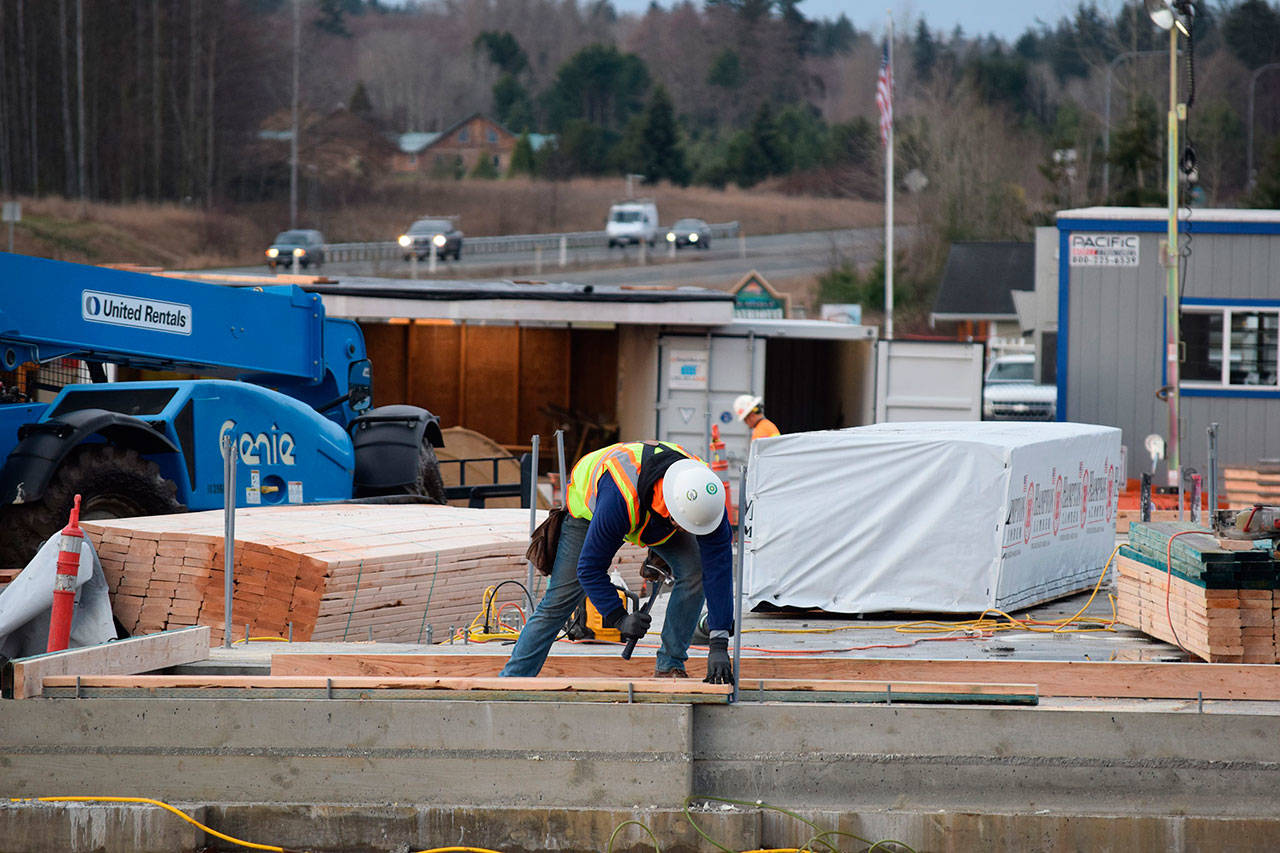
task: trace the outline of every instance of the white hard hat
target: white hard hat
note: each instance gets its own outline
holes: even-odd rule
[[[744,394],[735,398],[732,405],[734,414],[739,421],[745,421],[746,416],[762,404],[762,397]]]
[[[662,482],[662,495],[671,519],[678,527],[696,535],[703,535],[711,532],[719,526],[725,512],[724,484],[704,463],[691,459],[683,459],[672,464],[665,473]]]

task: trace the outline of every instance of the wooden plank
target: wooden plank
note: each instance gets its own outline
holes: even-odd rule
[[[208,659],[210,647],[210,628],[199,626],[126,639],[99,645],[15,659],[6,664],[4,670],[4,696],[21,699],[40,695],[44,678],[66,676],[127,675]]]
[[[752,657],[742,659],[742,681],[777,678],[817,682],[841,680],[891,682],[913,681],[991,684],[1036,684],[1040,696],[1195,699],[1199,694],[1208,699],[1280,700],[1280,667],[1262,664],[1218,664],[1202,663],[976,660],[911,660],[832,658],[781,659]],[[496,674],[508,660],[505,654],[318,655],[273,653],[272,673],[340,676],[348,674],[464,676],[477,677]],[[568,655],[549,657],[542,671],[544,676],[571,677],[598,675],[639,678],[652,673],[653,659]],[[705,672],[705,661],[693,657],[686,665],[692,680],[700,680]]]
[[[81,676],[62,675],[46,677],[45,685],[49,687],[74,687],[77,683],[86,688],[237,688],[339,689],[471,690],[545,692],[629,692],[660,694],[693,694],[726,695],[732,692],[732,685],[707,684],[690,680],[596,678],[583,676],[571,678],[425,677],[299,676],[143,675],[99,675]]]

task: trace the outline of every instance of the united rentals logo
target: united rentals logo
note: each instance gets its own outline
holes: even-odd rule
[[[87,290],[82,293],[82,320],[190,336],[192,325],[192,310],[189,305]]]

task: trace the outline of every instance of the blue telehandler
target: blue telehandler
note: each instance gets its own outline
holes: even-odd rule
[[[238,460],[236,505],[274,505],[392,495],[417,495],[443,503],[445,496],[433,447],[444,445],[438,418],[422,408],[399,404],[372,408],[371,366],[360,329],[353,321],[326,317],[321,298],[294,285],[234,286],[0,253],[0,371],[74,358],[85,365],[92,382],[65,385],[50,402],[36,402],[30,388],[0,388],[0,566],[22,566],[44,540],[65,524],[75,494],[82,494],[82,520],[221,508],[224,503],[224,441]],[[166,381],[106,382],[105,363],[211,377]]]

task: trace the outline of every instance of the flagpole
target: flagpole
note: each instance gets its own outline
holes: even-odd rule
[[[885,215],[885,291],[884,295],[885,309],[885,336],[888,341],[893,339],[893,314],[894,310],[893,287],[894,244],[893,240],[894,206],[894,134],[892,120],[890,118],[886,148],[885,195],[886,200]],[[891,10],[887,10],[887,48],[890,90],[888,99],[892,109],[893,99],[892,89],[893,77],[893,40],[894,30]]]

